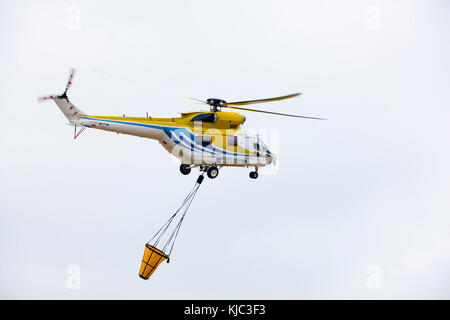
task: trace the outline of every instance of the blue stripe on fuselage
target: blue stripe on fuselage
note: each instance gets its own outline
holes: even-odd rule
[[[152,128],[162,130],[168,135],[171,140],[178,144],[178,143],[174,141],[173,136],[175,136],[172,131],[180,130],[182,132],[187,134],[191,141],[190,142],[191,146],[188,148],[192,151],[195,151],[195,149],[199,149],[202,152],[207,152],[213,154],[219,153],[215,151],[217,148],[209,146],[205,148],[212,149],[212,151],[207,150],[203,147],[197,146],[194,141],[195,136],[185,128],[181,127],[173,127],[139,123],[123,121],[116,120],[102,119],[86,117],[80,117],[89,120],[103,121],[124,124],[139,126]],[[242,154],[231,152],[229,152],[223,148],[220,154],[223,155],[225,150],[226,155],[241,156],[252,157],[256,157],[253,155]],[[181,137],[176,136],[179,141]],[[170,135],[167,133],[170,132]]]

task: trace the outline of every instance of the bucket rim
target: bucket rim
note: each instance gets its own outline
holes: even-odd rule
[[[158,254],[162,256],[166,259],[168,260],[169,258],[169,256],[164,253],[164,252],[159,249],[158,249],[155,247],[154,247],[147,243],[146,245],[146,249],[147,248]]]

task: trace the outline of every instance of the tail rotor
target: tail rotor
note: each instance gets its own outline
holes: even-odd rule
[[[68,91],[72,84],[75,73],[75,69],[71,68],[68,79],[66,83],[65,89],[63,93],[58,95],[52,95],[42,96],[37,98],[38,102],[48,101],[49,100],[53,100],[58,106],[63,113],[72,124],[77,119],[78,119],[80,115],[85,115],[85,113],[74,105],[69,99],[67,95],[67,91]]]
[[[56,94],[52,95],[42,96],[38,97],[37,100],[38,102],[42,102],[50,100],[54,100],[56,98],[66,98],[67,100],[67,92],[70,87],[71,87],[75,73],[75,69],[73,68],[71,68],[64,92],[60,95]]]

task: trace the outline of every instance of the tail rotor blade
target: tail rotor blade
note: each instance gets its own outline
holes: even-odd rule
[[[70,71],[69,77],[67,82],[66,87],[64,92],[67,92],[70,87],[71,87],[73,80],[73,78],[75,74],[75,70],[73,67]]]
[[[41,96],[37,98],[38,103],[39,102],[42,102],[47,101],[53,99],[57,97],[57,95],[50,95],[46,96]]]

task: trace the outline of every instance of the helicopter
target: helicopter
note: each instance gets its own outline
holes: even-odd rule
[[[209,178],[213,179],[218,176],[220,168],[227,166],[232,167],[251,167],[255,169],[249,173],[250,178],[258,179],[258,168],[276,163],[277,157],[272,153],[259,135],[242,133],[241,127],[247,119],[238,112],[221,111],[223,108],[307,119],[326,120],[322,118],[295,115],[241,107],[247,105],[288,99],[301,95],[297,93],[272,98],[230,102],[216,98],[209,98],[204,100],[188,97],[198,103],[210,106],[210,111],[202,111],[182,112],[180,117],[156,118],[149,116],[143,117],[107,116],[89,115],[73,104],[69,99],[67,93],[73,82],[75,70],[71,68],[64,92],[58,95],[51,95],[38,97],[38,102],[53,100],[74,128],[74,136],[75,140],[86,128],[97,129],[152,139],[158,141],[164,149],[180,160],[180,172],[184,175],[188,175],[194,167],[206,173]]]

